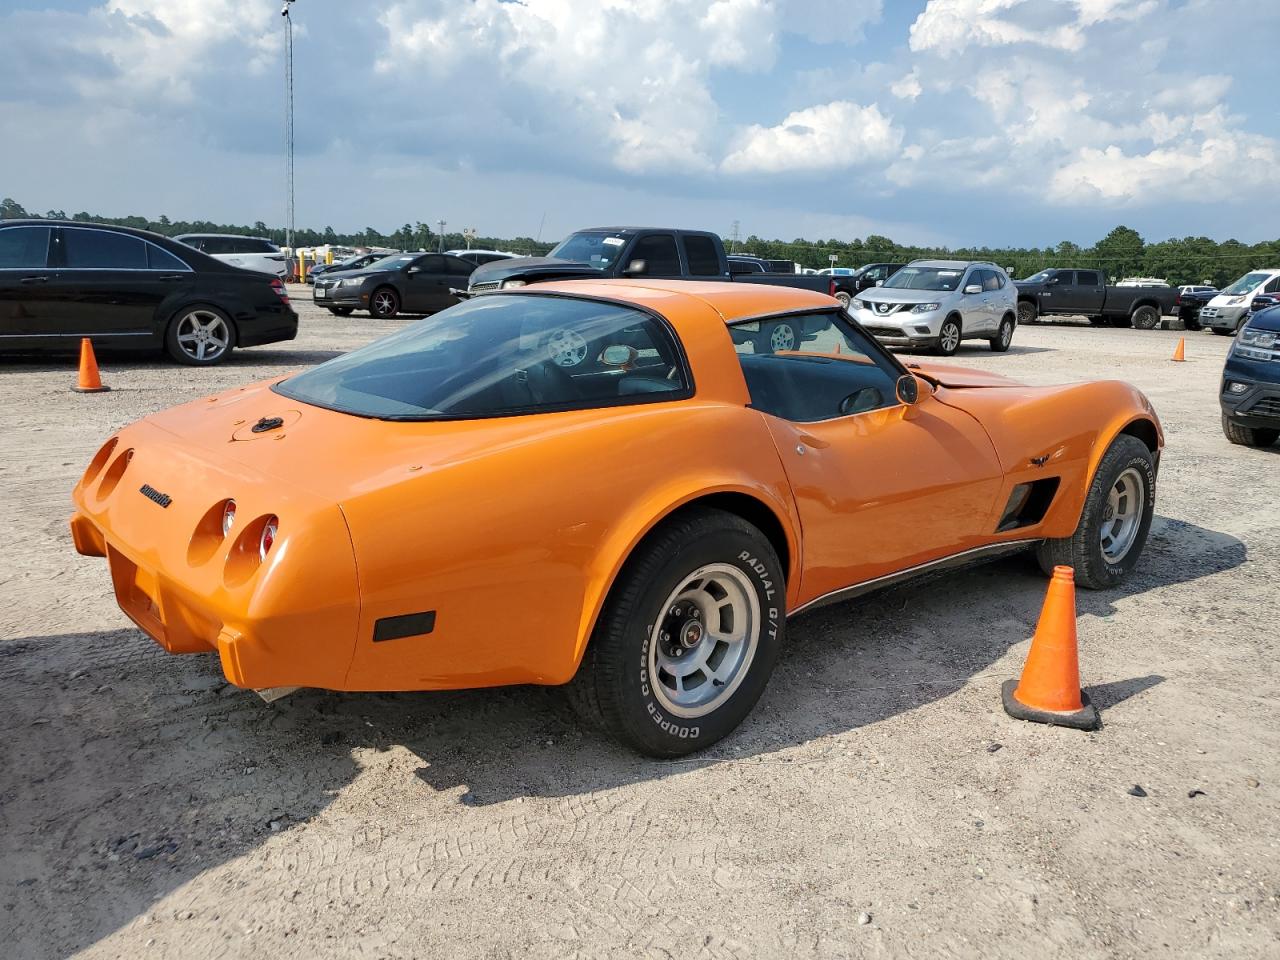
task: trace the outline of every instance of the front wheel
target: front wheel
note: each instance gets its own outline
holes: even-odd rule
[[[1027,301],[1020,301],[1017,306],[1017,319],[1019,323],[1024,324],[1035,322],[1038,315],[1038,310],[1034,303]]]
[[[1012,317],[1006,316],[1001,322],[997,335],[988,341],[993,352],[1006,352],[1010,347],[1015,325]]]
[[[755,705],[773,670],[785,633],[785,576],[774,549],[760,531],[736,515],[711,509],[694,511],[664,524],[636,549],[625,565],[604,606],[578,672],[570,686],[570,697],[582,717],[637,751],[655,757],[677,757],[711,746],[738,726]]]
[[[1158,309],[1152,306],[1144,305],[1133,311],[1131,318],[1133,328],[1147,330],[1155,329],[1161,322],[1161,315]]]
[[[1117,585],[1134,568],[1145,544],[1153,516],[1156,477],[1154,456],[1143,442],[1129,435],[1120,435],[1113,442],[1099,464],[1088,492],[1079,523],[1073,535],[1067,538],[1044,540],[1037,549],[1037,559],[1047,575],[1059,564],[1074,567],[1076,582],[1090,589],[1101,589]]]
[[[165,338],[166,350],[173,359],[182,364],[197,366],[211,366],[224,360],[234,348],[236,341],[235,326],[223,312],[211,306],[198,305],[183,309],[168,326]]]
[[[949,316],[943,323],[940,329],[936,349],[939,354],[945,356],[954,355],[958,348],[961,338],[961,329],[959,321]]]
[[[835,297],[843,309],[848,310],[852,299],[851,295],[845,291],[838,291],[835,293]]]
[[[380,319],[389,319],[394,317],[398,312],[400,308],[399,298],[394,290],[388,287],[381,287],[374,291],[370,299],[369,311],[373,317]]]
[[[1234,444],[1256,447],[1268,447],[1274,444],[1280,436],[1280,429],[1262,428],[1249,427],[1232,422],[1224,412],[1221,418],[1223,432],[1226,438]]]

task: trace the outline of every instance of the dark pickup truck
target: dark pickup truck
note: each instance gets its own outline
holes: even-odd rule
[[[1019,324],[1033,322],[1041,315],[1085,315],[1093,325],[1153,329],[1159,326],[1164,315],[1173,313],[1176,291],[1171,286],[1106,286],[1103,272],[1097,270],[1047,269],[1021,281],[1016,281]]]
[[[761,272],[743,273],[731,269],[720,236],[708,232],[659,228],[616,227],[583,229],[569,235],[545,257],[509,259],[482,265],[471,274],[467,293],[473,295],[540,282],[566,279],[637,278],[724,281],[795,287],[834,295],[834,278],[827,276]]]

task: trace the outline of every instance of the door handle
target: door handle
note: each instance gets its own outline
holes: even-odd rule
[[[32,284],[49,282],[50,276],[31,276],[21,278],[19,282],[23,284]]]
[[[186,274],[178,273],[174,274],[162,275],[159,279],[163,281],[180,281],[186,278]]]

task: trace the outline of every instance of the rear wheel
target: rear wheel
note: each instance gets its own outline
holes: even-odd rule
[[[399,297],[391,287],[380,287],[371,294],[369,310],[372,316],[381,319],[388,319],[394,317],[400,309]]]
[[[197,305],[185,308],[170,322],[165,339],[166,350],[173,359],[182,364],[198,366],[211,366],[224,360],[234,348],[236,341],[235,324],[221,311],[208,305]]]
[[[958,348],[961,338],[961,324],[957,317],[948,317],[943,321],[936,346],[936,351],[943,356],[952,356]]]
[[[996,352],[1004,352],[1008,350],[1011,343],[1015,325],[1014,320],[1012,316],[1006,316],[1001,322],[997,335],[989,340],[990,348]]]
[[[1149,305],[1143,305],[1133,311],[1131,317],[1133,327],[1138,329],[1147,330],[1155,329],[1160,323],[1161,315],[1158,309]]]
[[[1076,531],[1069,537],[1042,541],[1037,550],[1037,559],[1047,575],[1059,564],[1074,567],[1076,582],[1091,589],[1102,589],[1119,583],[1135,566],[1145,544],[1153,515],[1156,473],[1154,456],[1144,443],[1130,435],[1120,435],[1113,442],[1100,462],[1088,492]]]
[[[782,566],[767,538],[739,516],[716,510],[698,510],[664,524],[639,546],[624,567],[605,604],[577,675],[570,685],[570,698],[583,718],[637,751],[656,757],[676,757],[710,746],[735,729],[753,708],[771,674],[784,638],[785,588]]]
[[[789,321],[780,321],[763,325],[754,342],[754,349],[757,354],[770,354],[795,350],[800,341],[800,336],[793,322]]]
[[[835,299],[840,302],[841,306],[846,310],[849,308],[852,298],[848,292],[844,291],[837,291],[835,294]]]
[[[1018,323],[1023,324],[1031,323],[1036,321],[1038,316],[1038,310],[1034,303],[1027,301],[1019,301],[1017,307],[1017,317]]]
[[[1221,420],[1224,434],[1229,441],[1234,444],[1256,447],[1267,447],[1273,445],[1280,436],[1280,429],[1247,427],[1233,422],[1227,415],[1223,414]]]
[[[354,308],[348,307],[328,307],[329,311],[333,314],[340,317],[346,317],[352,314]]]

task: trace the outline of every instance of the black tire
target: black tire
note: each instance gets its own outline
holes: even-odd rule
[[[1115,316],[1107,318],[1107,321],[1111,327],[1119,329],[1126,329],[1132,327],[1132,319],[1128,316]]]
[[[934,349],[940,356],[951,356],[956,353],[962,337],[962,325],[960,319],[954,316],[948,316],[943,322],[939,331],[939,336]],[[949,335],[952,326],[954,330],[954,336]]]
[[[374,290],[370,296],[369,309],[371,316],[378,319],[391,319],[400,311],[400,301],[398,295],[393,288],[385,286]]]
[[[1017,320],[1019,324],[1026,324],[1036,322],[1038,318],[1038,311],[1037,307],[1033,302],[1027,301],[1019,301],[1017,305]]]
[[[1234,336],[1236,331],[1215,326],[1210,328],[1215,335],[1226,336]]]
[[[1148,305],[1144,305],[1136,308],[1131,315],[1131,323],[1134,328],[1144,330],[1156,329],[1160,324],[1161,318],[1160,311],[1155,307]]]
[[[165,350],[171,358],[181,364],[195,366],[213,366],[225,360],[233,351],[237,342],[237,331],[234,323],[225,312],[209,304],[195,304],[184,307],[175,314],[168,325],[165,335]],[[199,341],[193,343],[185,338],[197,334],[196,326],[209,330],[211,324],[217,326],[217,333],[209,336],[204,342],[204,350],[200,349]],[[218,345],[218,337],[225,342],[217,349],[210,351],[209,344]]]
[[[1225,436],[1231,443],[1253,447],[1268,447],[1274,444],[1280,437],[1280,429],[1250,427],[1234,423],[1225,413],[1221,415],[1222,428]]]
[[[625,564],[604,605],[578,671],[569,688],[570,701],[585,720],[641,753],[660,758],[676,757],[709,747],[735,729],[750,712],[769,680],[785,637],[785,577],[780,563],[766,536],[735,514],[699,508],[667,521],[643,540]],[[668,598],[701,569],[713,563],[740,573],[744,599],[748,583],[759,609],[754,653],[730,682],[735,685],[722,702],[698,717],[680,717],[673,713],[655,688],[661,683],[666,691],[671,685],[651,674],[651,664],[657,664]]]
[[[991,350],[995,352],[1004,352],[1008,350],[1012,340],[1015,323],[1013,315],[1006,315],[1002,320],[996,336],[988,340]]]
[[[1087,318],[1091,327],[1104,327],[1108,325],[1106,320],[1107,319],[1100,315],[1092,315]]]
[[[834,295],[844,309],[848,309],[852,300],[852,296],[847,291],[839,290]]]
[[[1042,541],[1037,550],[1037,558],[1045,574],[1050,574],[1056,565],[1067,565],[1074,568],[1076,583],[1090,589],[1104,589],[1115,585],[1127,576],[1136,564],[1145,545],[1154,511],[1156,473],[1154,456],[1143,442],[1129,435],[1120,435],[1114,440],[1101,460],[1089,489],[1076,531],[1069,537]],[[1134,470],[1143,487],[1145,499],[1134,538],[1125,553],[1114,563],[1103,555],[1102,534],[1110,493],[1117,482],[1130,468]]]
[[[329,311],[336,316],[343,317],[350,316],[353,312],[354,308],[350,307],[328,307]]]
[[[801,342],[801,334],[793,321],[777,321],[763,324],[754,341],[754,352],[758,354],[772,354],[779,351],[788,351],[797,349]]]
[[[1187,331],[1199,331],[1203,328],[1198,320],[1192,319],[1187,319],[1183,321],[1184,327]]]

